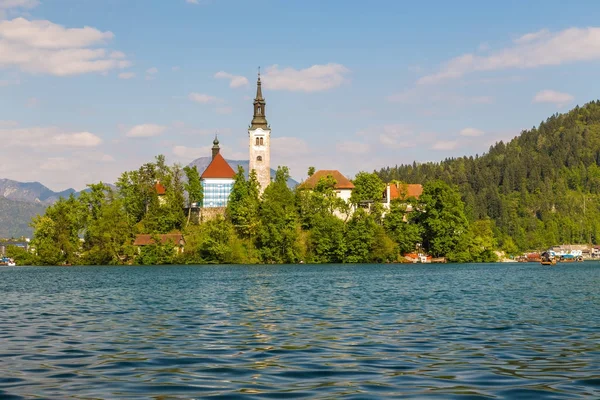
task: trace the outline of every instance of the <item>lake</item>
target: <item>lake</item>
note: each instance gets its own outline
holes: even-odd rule
[[[0,398],[169,398],[390,398],[508,398],[529,399],[600,398],[600,263],[590,262],[546,267],[536,264],[357,265],[106,267],[0,267]]]

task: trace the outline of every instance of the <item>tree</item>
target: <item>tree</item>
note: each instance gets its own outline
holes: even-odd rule
[[[238,170],[235,176],[233,185],[228,202],[226,213],[227,217],[231,222],[240,236],[244,238],[251,238],[255,237],[258,231],[260,222],[259,215],[259,207],[260,203],[259,196],[259,185],[255,170],[251,170],[248,181],[245,178],[243,167],[238,166]]]
[[[320,263],[340,263],[344,262],[346,250],[345,237],[345,225],[343,221],[333,215],[320,213],[316,215],[310,233],[308,247],[308,251],[311,262]]]
[[[85,225],[85,211],[75,197],[71,194],[68,199],[61,198],[54,204],[47,209],[44,216],[38,216],[33,219],[32,223],[35,233],[32,243],[32,247],[36,250],[41,263],[48,265],[57,265],[62,263],[77,264],[80,259],[81,242],[79,236]]]
[[[468,231],[468,221],[464,212],[464,204],[457,189],[440,180],[427,183],[420,198],[420,203],[419,208],[423,211],[418,214],[418,222],[423,226],[423,243],[425,248],[434,256],[445,256],[451,254]]]
[[[265,262],[288,263],[297,261],[299,253],[297,240],[299,235],[299,230],[294,202],[294,195],[287,185],[287,181],[289,177],[289,171],[287,167],[278,167],[275,180],[265,189],[259,212],[261,223],[256,243],[262,259]]]
[[[402,202],[394,199],[391,203],[389,212],[386,213],[383,225],[390,238],[397,244],[399,252],[403,254],[409,253],[416,250],[416,245],[422,241],[421,234],[421,226],[414,222],[418,215],[418,211],[407,212],[407,207],[409,204],[413,205],[410,201]]]
[[[379,202],[382,200],[384,191],[386,186],[381,179],[376,173],[359,172],[352,182],[355,187],[352,191],[350,199],[351,203],[356,204],[366,201],[371,202]]]
[[[375,239],[377,226],[368,213],[359,208],[352,216],[347,225],[345,243],[346,241],[346,254],[345,261],[352,263],[364,263],[372,261],[371,250]]]
[[[203,189],[199,172],[196,165],[192,167],[186,166],[184,170],[187,180],[184,186],[187,193],[188,205],[188,210],[187,223],[188,225],[190,220],[191,214],[191,208],[193,204],[199,204],[201,207],[203,200]]]

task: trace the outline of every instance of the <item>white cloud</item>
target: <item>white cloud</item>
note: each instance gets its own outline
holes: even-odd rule
[[[34,127],[32,128],[0,129],[0,139],[3,144],[8,147],[24,147],[37,148],[53,146],[64,148],[75,148],[96,147],[102,143],[102,139],[93,133],[85,132],[67,133],[53,127]]]
[[[414,131],[408,126],[400,124],[389,124],[381,126],[374,127],[363,130],[357,132],[357,136],[365,137],[376,140],[378,144],[382,144],[387,148],[402,148],[413,147],[415,146]]]
[[[472,128],[468,127],[461,130],[460,133],[461,136],[470,137],[478,137],[484,135],[485,132],[481,130],[474,128]]]
[[[52,49],[56,50],[82,48],[99,44],[103,44],[114,37],[113,32],[102,32],[94,28],[88,27],[67,29],[62,26],[58,25],[46,20],[29,21],[23,18],[17,18],[12,20],[0,22],[0,37],[4,40],[24,45],[28,47],[42,49]]]
[[[208,104],[220,102],[222,100],[216,97],[205,94],[199,93],[191,93],[188,95],[188,99],[194,102],[202,104]]]
[[[458,143],[457,141],[437,141],[432,145],[431,149],[436,150],[453,150],[457,147]]]
[[[131,72],[122,72],[124,73],[120,73],[118,76],[119,79],[131,79],[135,77],[136,75],[135,73]]]
[[[190,147],[179,145],[172,148],[172,153],[176,156],[182,159],[187,160],[193,160],[202,157],[211,155],[211,146],[195,147]]]
[[[158,68],[154,67],[150,67],[152,68],[147,69],[145,79],[148,80],[154,80],[159,71]]]
[[[19,125],[17,121],[7,120],[0,120],[0,128],[6,128],[15,127]]]
[[[31,9],[36,7],[40,4],[38,0],[0,0],[0,9],[7,9],[18,8]]]
[[[236,88],[248,85],[248,83],[249,83],[247,78],[243,76],[235,75],[228,73],[224,71],[218,71],[214,76],[214,78],[221,79],[229,79],[230,81],[230,85],[228,85],[232,88]]]
[[[182,69],[178,66],[174,66],[170,69],[174,72],[177,72],[181,70]]]
[[[510,47],[499,50],[485,56],[480,56],[472,54],[465,54],[450,60],[436,73],[422,77],[418,80],[418,84],[434,84],[445,80],[459,78],[469,73],[487,71],[501,70],[513,68],[526,69],[584,61],[600,60],[600,28],[596,27],[588,28],[571,28],[553,33],[546,30],[526,34],[514,40],[514,44]]]
[[[276,137],[271,139],[271,144],[272,154],[277,154],[277,156],[287,157],[300,155],[309,153],[309,148],[306,142],[302,139],[294,137]]]
[[[77,28],[67,28],[45,20],[30,21],[22,17],[11,20],[0,21],[0,67],[15,67],[30,73],[42,73],[60,76],[64,76],[96,72],[100,73],[109,71],[113,69],[124,68],[131,65],[129,61],[123,58],[124,54],[120,52],[111,52],[104,48],[98,48],[114,37],[113,32],[103,32],[91,27]]]
[[[68,171],[75,168],[75,164],[73,161],[63,157],[51,157],[42,162],[39,168],[46,171]]]
[[[573,96],[567,93],[560,92],[551,90],[545,90],[538,92],[535,96],[533,100],[534,103],[552,103],[561,106],[571,102],[575,99]]]
[[[300,70],[288,67],[280,70],[278,65],[274,65],[267,68],[265,72],[261,77],[266,88],[273,90],[282,90],[312,92],[322,91],[338,87],[346,81],[345,75],[350,71],[343,65],[330,63],[323,65],[316,65]]]
[[[199,0],[186,0],[186,3],[191,4],[197,5],[199,4]]]
[[[163,133],[167,128],[167,127],[161,125],[153,124],[141,124],[133,127],[127,131],[126,136],[128,137],[137,138],[154,137],[159,135]]]
[[[360,142],[354,141],[344,141],[336,144],[336,148],[338,152],[354,154],[364,154],[368,152],[370,148],[368,144]]]
[[[14,14],[19,12],[22,10],[28,10],[36,7],[40,4],[38,0],[0,0],[0,19],[6,18],[7,14],[10,13]]]

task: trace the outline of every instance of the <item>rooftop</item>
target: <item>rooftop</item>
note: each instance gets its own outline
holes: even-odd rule
[[[390,200],[398,199],[401,200],[405,200],[412,197],[419,199],[419,198],[423,191],[423,188],[421,184],[395,184],[391,183],[390,186]]]
[[[334,188],[339,190],[346,189],[354,189],[354,184],[337,170],[318,170],[310,177],[307,180],[300,184],[299,188],[313,189],[321,178],[326,178],[331,175],[336,181]]]
[[[176,245],[181,244],[181,241],[184,241],[182,233],[171,233],[169,234],[162,234],[156,235],[160,240],[161,244],[165,244],[170,241]],[[155,244],[151,234],[138,234],[133,244],[135,246],[143,246]]]
[[[217,153],[201,176],[202,179],[213,178],[228,179],[232,179],[235,177],[236,173],[222,156],[220,153]]]

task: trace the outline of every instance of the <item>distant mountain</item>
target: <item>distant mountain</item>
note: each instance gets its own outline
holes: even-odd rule
[[[17,238],[23,236],[32,237],[33,231],[29,224],[32,218],[39,214],[45,213],[46,206],[40,203],[35,203],[10,200],[0,196],[0,238],[9,238],[13,237]]]
[[[55,202],[61,197],[67,197],[72,193],[76,194],[77,192],[73,189],[69,189],[59,192],[55,192],[38,182],[19,182],[7,179],[0,179],[0,198],[16,201],[36,204],[49,205]]]
[[[202,157],[195,160],[190,163],[189,166],[196,166],[201,175],[211,162],[212,157]],[[226,160],[233,170],[237,172],[238,165],[241,165],[244,169],[246,177],[248,177],[249,169],[249,160]],[[299,184],[298,182],[290,178],[287,183],[290,188],[292,188]],[[274,179],[275,178],[276,170],[271,168],[271,178]]]

